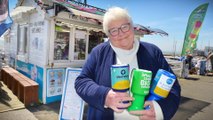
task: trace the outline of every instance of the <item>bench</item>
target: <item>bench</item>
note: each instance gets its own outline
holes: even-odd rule
[[[3,67],[1,71],[1,79],[8,88],[17,96],[19,100],[25,104],[25,106],[30,106],[38,103],[38,83],[37,83],[29,78],[22,74],[16,70],[10,67]]]

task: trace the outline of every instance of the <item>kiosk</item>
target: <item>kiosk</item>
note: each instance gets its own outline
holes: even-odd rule
[[[100,8],[95,7],[71,0],[32,0],[19,0],[16,8],[12,11],[11,16],[14,22],[5,42],[6,47],[5,51],[9,58],[9,65],[16,69],[23,74],[35,81],[39,84],[39,101],[45,104],[61,100],[65,75],[66,67],[81,68],[93,47],[102,42],[104,42],[105,35],[102,29],[102,21],[105,10]],[[150,29],[137,25],[135,28],[137,40],[145,34],[150,34],[154,32]]]

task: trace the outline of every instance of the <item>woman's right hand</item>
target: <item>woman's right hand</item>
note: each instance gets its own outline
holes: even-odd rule
[[[108,93],[106,97],[105,103],[105,107],[106,106],[112,109],[116,112],[119,113],[123,112],[125,108],[129,107],[131,104],[131,100],[132,102],[133,98],[129,96],[130,95],[126,92],[116,92],[111,89]],[[130,101],[127,103],[122,103],[125,101]]]

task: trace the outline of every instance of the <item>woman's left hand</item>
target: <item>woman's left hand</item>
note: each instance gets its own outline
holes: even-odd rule
[[[145,110],[130,111],[130,114],[137,115],[138,115],[140,120],[155,120],[156,118],[154,107],[153,103],[150,101],[145,101],[144,106],[144,108],[148,106],[149,106],[149,109]]]

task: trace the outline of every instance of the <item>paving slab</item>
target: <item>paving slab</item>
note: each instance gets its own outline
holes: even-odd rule
[[[20,108],[25,108],[24,104],[16,97],[18,96],[15,96],[9,88],[4,84],[2,83],[4,82],[0,81],[0,87],[1,85],[0,92],[0,113],[2,112],[6,112],[11,110],[22,109]]]
[[[210,104],[202,108],[198,111],[194,113],[191,117],[190,117],[186,119],[193,120],[209,120],[213,118],[213,82],[213,76],[207,76],[193,75],[189,75],[191,76],[187,79],[181,79],[179,80],[182,90],[182,96],[190,98],[194,100],[202,101]],[[197,102],[194,102],[195,106],[197,106],[199,105],[195,103]],[[193,106],[189,106],[187,107],[191,107]]]
[[[190,75],[190,79],[179,79],[179,80],[182,90],[181,95],[182,93],[181,103],[179,108],[172,120],[187,120],[185,119],[192,120],[203,120],[212,119],[213,117],[212,110],[213,112],[213,94],[212,96],[213,90],[213,77],[211,76],[206,76]],[[54,120],[58,120],[59,113],[60,107],[60,102],[56,102],[48,104],[29,107],[26,109],[19,109],[0,113],[0,116],[1,120],[50,120],[48,119]],[[87,108],[84,111],[84,120],[86,119]]]
[[[39,120],[33,115],[34,114],[29,111],[30,110],[24,109],[19,109],[15,110],[9,111],[1,113],[0,114],[0,119],[3,120]]]

